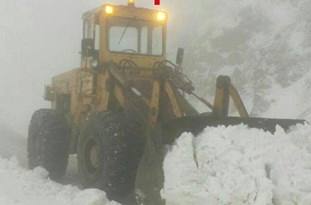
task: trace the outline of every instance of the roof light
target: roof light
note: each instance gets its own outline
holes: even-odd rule
[[[135,0],[128,0],[128,5],[130,6],[134,6],[135,4]]]
[[[158,12],[156,17],[158,21],[164,21],[168,18],[167,17],[166,13],[159,11],[161,12]]]
[[[107,5],[105,8],[106,15],[107,14],[109,14],[110,15],[114,13],[114,8],[111,6]]]

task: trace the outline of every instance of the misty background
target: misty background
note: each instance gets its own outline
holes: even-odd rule
[[[216,76],[222,74],[230,75],[234,83],[240,91],[248,109],[254,115],[269,115],[275,117],[307,117],[311,112],[309,104],[310,100],[311,76],[309,66],[311,62],[311,2],[307,0],[187,0],[161,0],[161,7],[169,12],[169,41],[168,56],[173,61],[178,47],[184,47],[186,51],[184,67],[197,87],[197,92],[209,100],[213,100],[215,80]],[[55,75],[79,66],[80,58],[79,54],[82,28],[81,19],[82,13],[109,1],[93,0],[0,0],[0,124],[13,130],[26,138],[27,129],[32,113],[37,109],[49,106],[43,99],[44,85],[49,84],[51,77]],[[153,9],[153,0],[137,0],[137,6],[145,6]],[[127,0],[110,0],[116,4],[126,4]],[[285,101],[291,104],[285,104],[282,109],[276,110]],[[293,107],[299,107],[299,110],[291,111]],[[275,112],[269,112],[272,108]]]

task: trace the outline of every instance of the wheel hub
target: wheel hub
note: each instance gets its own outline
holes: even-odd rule
[[[100,168],[100,152],[99,145],[94,140],[90,140],[86,145],[85,150],[85,155],[86,167],[88,171],[92,173],[95,172]]]
[[[94,168],[98,168],[99,167],[99,163],[98,154],[99,154],[98,147],[99,146],[95,145],[91,147],[90,152],[90,159],[91,163]]]

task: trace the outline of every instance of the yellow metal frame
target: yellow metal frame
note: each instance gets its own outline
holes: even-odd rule
[[[155,64],[166,60],[165,56],[166,44],[166,33],[167,21],[157,22],[157,15],[159,11],[131,6],[118,6],[106,4],[99,8],[84,14],[83,18],[85,22],[91,22],[93,26],[98,25],[100,28],[99,67],[95,70],[92,66],[93,56],[83,56],[81,62],[81,67],[54,77],[50,89],[55,96],[49,96],[53,108],[57,109],[58,105],[57,98],[64,95],[69,96],[70,102],[70,109],[69,113],[64,113],[71,121],[72,127],[80,127],[91,112],[103,112],[123,109],[127,110],[131,100],[129,96],[134,96],[135,100],[144,108],[138,107],[137,110],[144,109],[142,116],[145,116],[144,122],[149,126],[154,127],[161,122],[184,116],[187,112],[185,107],[190,106],[179,101],[184,98],[170,80],[163,80],[154,73]],[[107,33],[108,21],[112,14],[114,17],[127,18],[132,19],[132,21],[143,20],[150,22],[150,24],[163,24],[164,29],[163,36],[163,55],[157,56],[122,53],[116,53],[108,51]],[[119,69],[119,65],[121,60],[129,60],[135,63],[138,67],[128,72]],[[84,39],[91,37],[95,29],[87,27],[84,22]],[[113,6],[113,13],[109,14],[105,14],[105,5]],[[134,90],[138,91],[138,95],[131,93]]]

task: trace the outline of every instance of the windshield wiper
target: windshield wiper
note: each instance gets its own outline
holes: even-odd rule
[[[129,26],[131,20],[130,19],[127,23],[127,24],[123,31],[118,43],[120,46],[120,44],[124,37],[126,33]]]

